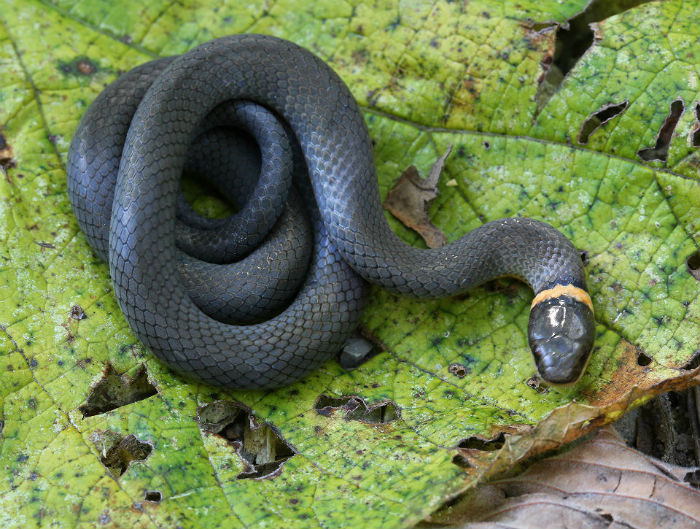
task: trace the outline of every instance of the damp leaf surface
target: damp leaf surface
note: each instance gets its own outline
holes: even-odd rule
[[[693,2],[676,0],[644,4],[600,22],[597,39],[543,106],[537,90],[555,50],[555,28],[585,8],[587,0],[521,2],[519,6],[495,1],[413,3],[320,1],[303,6],[284,0],[270,4],[205,2],[134,1],[3,0],[0,4],[0,470],[0,526],[9,528],[102,526],[148,528],[325,527],[407,527],[418,523],[449,499],[522,460],[576,438],[663,391],[696,382],[700,300],[696,278],[700,209],[700,184],[697,177],[697,49],[698,6]],[[191,383],[174,375],[137,342],[116,304],[106,266],[91,252],[73,217],[66,192],[65,160],[71,136],[91,100],[122,72],[155,57],[181,53],[204,41],[238,32],[265,33],[291,39],[322,57],[342,76],[361,105],[374,142],[382,197],[410,164],[425,176],[439,155],[452,146],[430,211],[432,221],[451,241],[488,220],[515,215],[538,217],[563,231],[587,255],[589,283],[598,322],[596,348],[584,378],[571,388],[546,387],[536,379],[525,332],[532,293],[516,281],[496,281],[456,299],[416,302],[375,289],[361,328],[384,350],[354,371],[345,371],[333,360],[304,380],[274,392],[227,391]],[[636,151],[651,147],[677,98],[685,109],[672,133],[665,162],[640,160]],[[605,105],[630,102],[623,112],[592,131],[585,146],[575,141],[583,123]],[[248,415],[220,419],[225,436],[203,427],[202,412],[220,401]],[[422,247],[420,237],[387,214],[388,220],[405,241]],[[266,476],[267,463],[278,465]]]

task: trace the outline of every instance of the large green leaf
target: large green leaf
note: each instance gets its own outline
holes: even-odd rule
[[[0,366],[0,524],[4,527],[75,526],[179,527],[406,527],[418,522],[454,495],[518,461],[575,438],[664,389],[688,384],[696,374],[691,359],[700,347],[698,285],[685,263],[698,250],[700,203],[696,125],[699,8],[694,1],[651,2],[606,20],[597,27],[598,38],[550,99],[537,107],[536,94],[556,38],[548,23],[562,23],[586,7],[586,0],[523,2],[517,6],[501,1],[368,3],[314,2],[303,8],[290,1],[249,5],[237,2],[143,2],[3,0],[0,12]],[[382,194],[410,163],[425,171],[449,143],[455,146],[431,215],[451,240],[490,219],[523,214],[553,223],[588,253],[590,285],[598,324],[597,346],[585,377],[572,388],[547,388],[536,383],[525,335],[531,292],[516,282],[496,282],[456,299],[418,302],[375,290],[362,327],[386,350],[351,373],[332,361],[303,381],[274,392],[226,391],[190,383],[172,374],[136,341],[113,299],[107,267],[95,258],[73,218],[66,194],[65,158],[72,133],[90,101],[121,72],[156,56],[180,53],[206,40],[235,32],[260,32],[286,37],[314,51],[340,72],[361,104],[374,141]],[[239,401],[280,434],[295,452],[276,474],[265,479],[240,479],[244,464],[227,440],[204,427],[209,402]],[[84,416],[79,407],[122,372],[147,385],[142,370],[158,392],[128,399],[109,393],[114,409]],[[668,162],[642,162],[636,151],[651,147],[676,98],[685,108],[670,143]],[[105,456],[112,440],[134,435],[142,454],[120,476]],[[592,133],[586,145],[576,141],[582,123],[606,104],[628,101],[626,111]],[[349,406],[333,411],[341,396],[355,396],[371,408],[394,402],[382,423]],[[405,240],[421,245],[416,235],[389,219]]]

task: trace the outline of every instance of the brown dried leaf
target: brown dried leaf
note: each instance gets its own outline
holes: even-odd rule
[[[511,478],[498,480],[482,486],[452,505],[443,509],[431,518],[430,523],[455,525],[467,529],[570,527],[592,529],[629,528],[642,529],[646,528],[691,529],[700,527],[700,492],[683,481],[684,476],[691,470],[664,463],[627,446],[611,428],[604,428],[593,438],[564,453],[537,462],[521,474]]]
[[[418,232],[424,239],[428,247],[435,248],[443,246],[448,241],[442,231],[431,222],[428,209],[430,204],[439,194],[438,183],[447,158],[451,152],[452,146],[450,145],[445,152],[433,165],[427,178],[422,179],[415,166],[411,165],[405,170],[389,192],[383,206],[406,226]]]

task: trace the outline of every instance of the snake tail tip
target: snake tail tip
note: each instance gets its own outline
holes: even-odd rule
[[[531,310],[528,331],[529,344],[539,373],[546,382],[560,385],[573,384],[578,380],[585,369],[593,347],[595,336],[595,322],[592,309],[588,303],[566,293],[555,297],[547,297],[534,304]]]

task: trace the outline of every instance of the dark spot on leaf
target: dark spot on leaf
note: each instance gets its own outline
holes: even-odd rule
[[[395,31],[396,27],[401,24],[401,18],[402,17],[398,16],[390,23],[389,28],[392,30],[390,31]]]
[[[690,274],[698,280],[700,281],[700,250],[693,252],[687,259],[686,262],[687,269]]]
[[[449,372],[459,378],[463,378],[471,372],[471,368],[462,364],[456,363],[452,363],[449,367]]]
[[[131,434],[123,436],[117,432],[109,430],[102,431],[98,430],[93,433],[90,437],[97,449],[100,456],[100,460],[104,466],[108,468],[116,479],[125,472],[132,461],[144,461],[151,453],[153,448],[151,444],[139,440],[135,435]]]
[[[600,107],[600,109],[590,115],[583,122],[580,128],[577,140],[580,144],[586,144],[590,138],[591,134],[614,118],[622,114],[629,107],[629,101],[626,100],[620,103],[609,103]]]
[[[40,241],[35,241],[41,248],[46,249],[55,249],[56,247],[52,244],[48,242]]]
[[[648,365],[652,362],[652,358],[640,351],[638,351],[637,359],[637,363],[639,366],[643,366],[643,367]]]
[[[64,74],[82,76],[92,76],[98,69],[95,63],[85,56],[81,56],[67,62],[59,61],[59,68]]]
[[[70,317],[74,319],[75,320],[83,320],[83,319],[87,318],[87,316],[81,306],[77,305],[73,305],[70,312]]]
[[[33,397],[32,397],[28,399],[27,403],[30,409],[36,410],[38,406],[37,400]]]
[[[111,518],[106,510],[99,515],[98,522],[102,525],[106,525],[111,522]]]
[[[490,439],[485,439],[476,436],[472,436],[459,442],[457,448],[485,451],[495,451],[501,449],[505,442],[505,434],[502,432],[495,437]]]
[[[32,368],[34,368],[38,366],[38,362],[35,358],[31,358],[29,361],[29,366]]]
[[[28,459],[28,455],[26,454],[21,454],[17,456],[16,461],[17,462],[22,463],[27,461]]]
[[[490,148],[490,143],[488,141],[484,141],[483,144],[483,146],[485,150],[489,150]]]
[[[669,147],[672,137],[674,131],[680,118],[683,113],[685,108],[682,99],[677,99],[671,103],[669,114],[662,125],[658,133],[654,147],[642,149],[637,152],[637,156],[643,161],[651,161],[653,160],[666,161],[668,154]]]
[[[146,491],[144,497],[145,501],[147,501],[155,503],[159,503],[162,499],[162,495],[160,491]]]
[[[102,379],[94,385],[84,405],[78,408],[82,413],[84,417],[94,416],[147,398],[157,393],[156,388],[149,382],[146,368],[142,364],[132,377],[127,374],[118,375],[110,364],[107,364]]]
[[[351,421],[352,420],[372,424],[381,424],[390,422],[400,417],[400,411],[394,402],[390,401],[385,401],[375,405],[368,406],[362,397],[352,396],[333,397],[321,394],[314,405],[314,408],[319,414],[327,417],[339,411],[345,412],[345,420]]]
[[[296,453],[294,449],[284,441],[280,434],[271,424],[264,422],[259,424],[250,409],[239,403],[228,400],[220,400],[198,407],[197,418],[200,429],[204,432],[217,435],[230,443],[234,448],[243,463],[245,468],[243,472],[237,475],[237,479],[272,479],[281,473],[283,464]]]
[[[7,178],[7,171],[12,168],[16,167],[16,163],[13,157],[12,147],[7,143],[5,136],[0,132],[0,170],[5,173]]]

